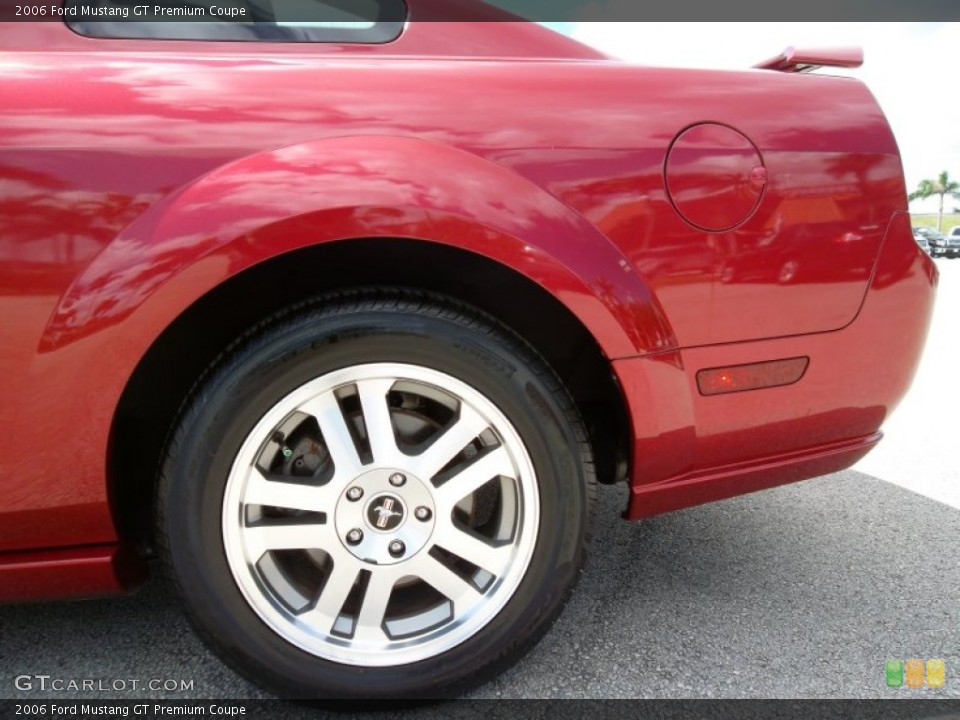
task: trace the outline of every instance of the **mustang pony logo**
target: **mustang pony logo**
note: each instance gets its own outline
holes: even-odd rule
[[[375,527],[379,529],[391,530],[399,525],[403,517],[404,513],[402,504],[395,498],[388,496],[380,499],[371,504],[368,513],[368,518]]]

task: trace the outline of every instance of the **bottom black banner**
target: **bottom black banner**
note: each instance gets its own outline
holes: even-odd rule
[[[218,700],[167,701],[161,700],[90,701],[75,700],[28,702],[0,699],[0,718],[95,718],[118,717],[148,718],[185,717],[228,718],[304,718],[361,716],[370,720],[405,717],[493,720],[521,717],[579,720],[588,716],[592,719],[638,717],[669,720],[717,720],[729,718],[739,720],[837,719],[850,720],[881,718],[892,720],[960,720],[960,700],[818,700],[812,701],[780,700],[463,700],[440,702],[295,702],[279,700],[240,701]]]

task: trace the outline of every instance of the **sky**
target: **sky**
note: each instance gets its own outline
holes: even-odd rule
[[[788,47],[820,47],[858,45],[864,48],[865,65],[857,70],[829,69],[831,73],[852,75],[866,82],[886,114],[901,149],[908,190],[914,190],[921,179],[935,178],[945,169],[953,179],[960,180],[960,81],[956,72],[960,62],[960,23],[629,23],[547,23],[557,30],[613,56],[642,64],[681,67],[745,68],[773,56]],[[937,212],[937,199],[911,202],[912,212]],[[960,202],[947,199],[945,206],[947,212]]]

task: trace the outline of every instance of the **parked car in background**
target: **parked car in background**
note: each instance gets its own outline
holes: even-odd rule
[[[946,256],[949,242],[946,236],[940,232],[932,228],[922,227],[913,229],[918,233],[926,237],[929,244],[930,252],[931,257],[937,257]]]
[[[944,248],[944,254],[951,259],[960,256],[960,225],[951,229],[951,231],[947,234],[946,239],[947,242]]]
[[[201,636],[227,664],[275,694],[290,697],[420,698],[458,695],[514,663],[542,637],[567,601],[585,559],[596,483],[626,483],[629,521],[849,468],[878,443],[881,425],[908,388],[924,343],[938,269],[913,240],[897,143],[874,97],[858,79],[804,72],[814,66],[858,66],[857,51],[791,51],[743,71],[651,68],[619,62],[542,27],[483,9],[475,22],[408,22],[442,12],[452,0],[377,0],[329,5],[374,7],[370,21],[333,24],[294,17],[177,23],[115,17],[130,3],[66,0],[83,11],[63,21],[0,23],[0,174],[0,601],[116,594],[135,587],[152,557],[165,569]]]
[[[914,239],[917,243],[925,252],[930,253],[930,244],[926,234],[921,232],[921,228],[914,227],[912,230]]]

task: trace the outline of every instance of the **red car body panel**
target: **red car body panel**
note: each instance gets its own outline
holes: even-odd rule
[[[412,23],[398,41],[380,46],[100,40],[80,37],[60,23],[3,24],[0,87],[0,398],[0,571],[13,581],[0,585],[0,600],[113,591],[124,585],[115,569],[118,538],[107,479],[112,424],[123,390],[152,343],[192,305],[231,278],[266,261],[317,244],[386,236],[446,245],[489,258],[535,282],[566,306],[592,334],[620,381],[633,435],[630,519],[846,468],[876,442],[880,425],[906,390],[920,355],[937,279],[933,264],[911,239],[900,157],[888,124],[867,89],[856,80],[761,70],[730,72],[654,69],[617,63],[534,25],[475,23]],[[698,370],[798,356],[810,357],[808,372],[795,385],[708,397],[696,391]],[[80,579],[68,583],[49,570],[59,561]],[[680,212],[691,213],[716,227],[692,225]]]
[[[3,589],[1,597],[6,600],[48,600],[73,597],[91,597],[121,593],[139,584],[145,577],[145,569],[142,559],[132,551],[115,543],[72,548],[4,554],[0,569],[0,585]]]
[[[839,470],[856,462],[881,438],[877,430],[907,390],[916,367],[916,354],[901,349],[923,347],[932,309],[930,289],[937,281],[936,267],[916,251],[907,213],[897,213],[890,223],[863,307],[854,321],[845,329],[755,342],[693,348],[652,356],[616,361],[614,365],[630,402],[635,437],[633,471],[645,479],[632,484],[627,518],[634,519]],[[802,356],[811,358],[802,380],[793,385],[706,397],[697,392],[694,369],[716,366],[728,367],[768,359]]]

